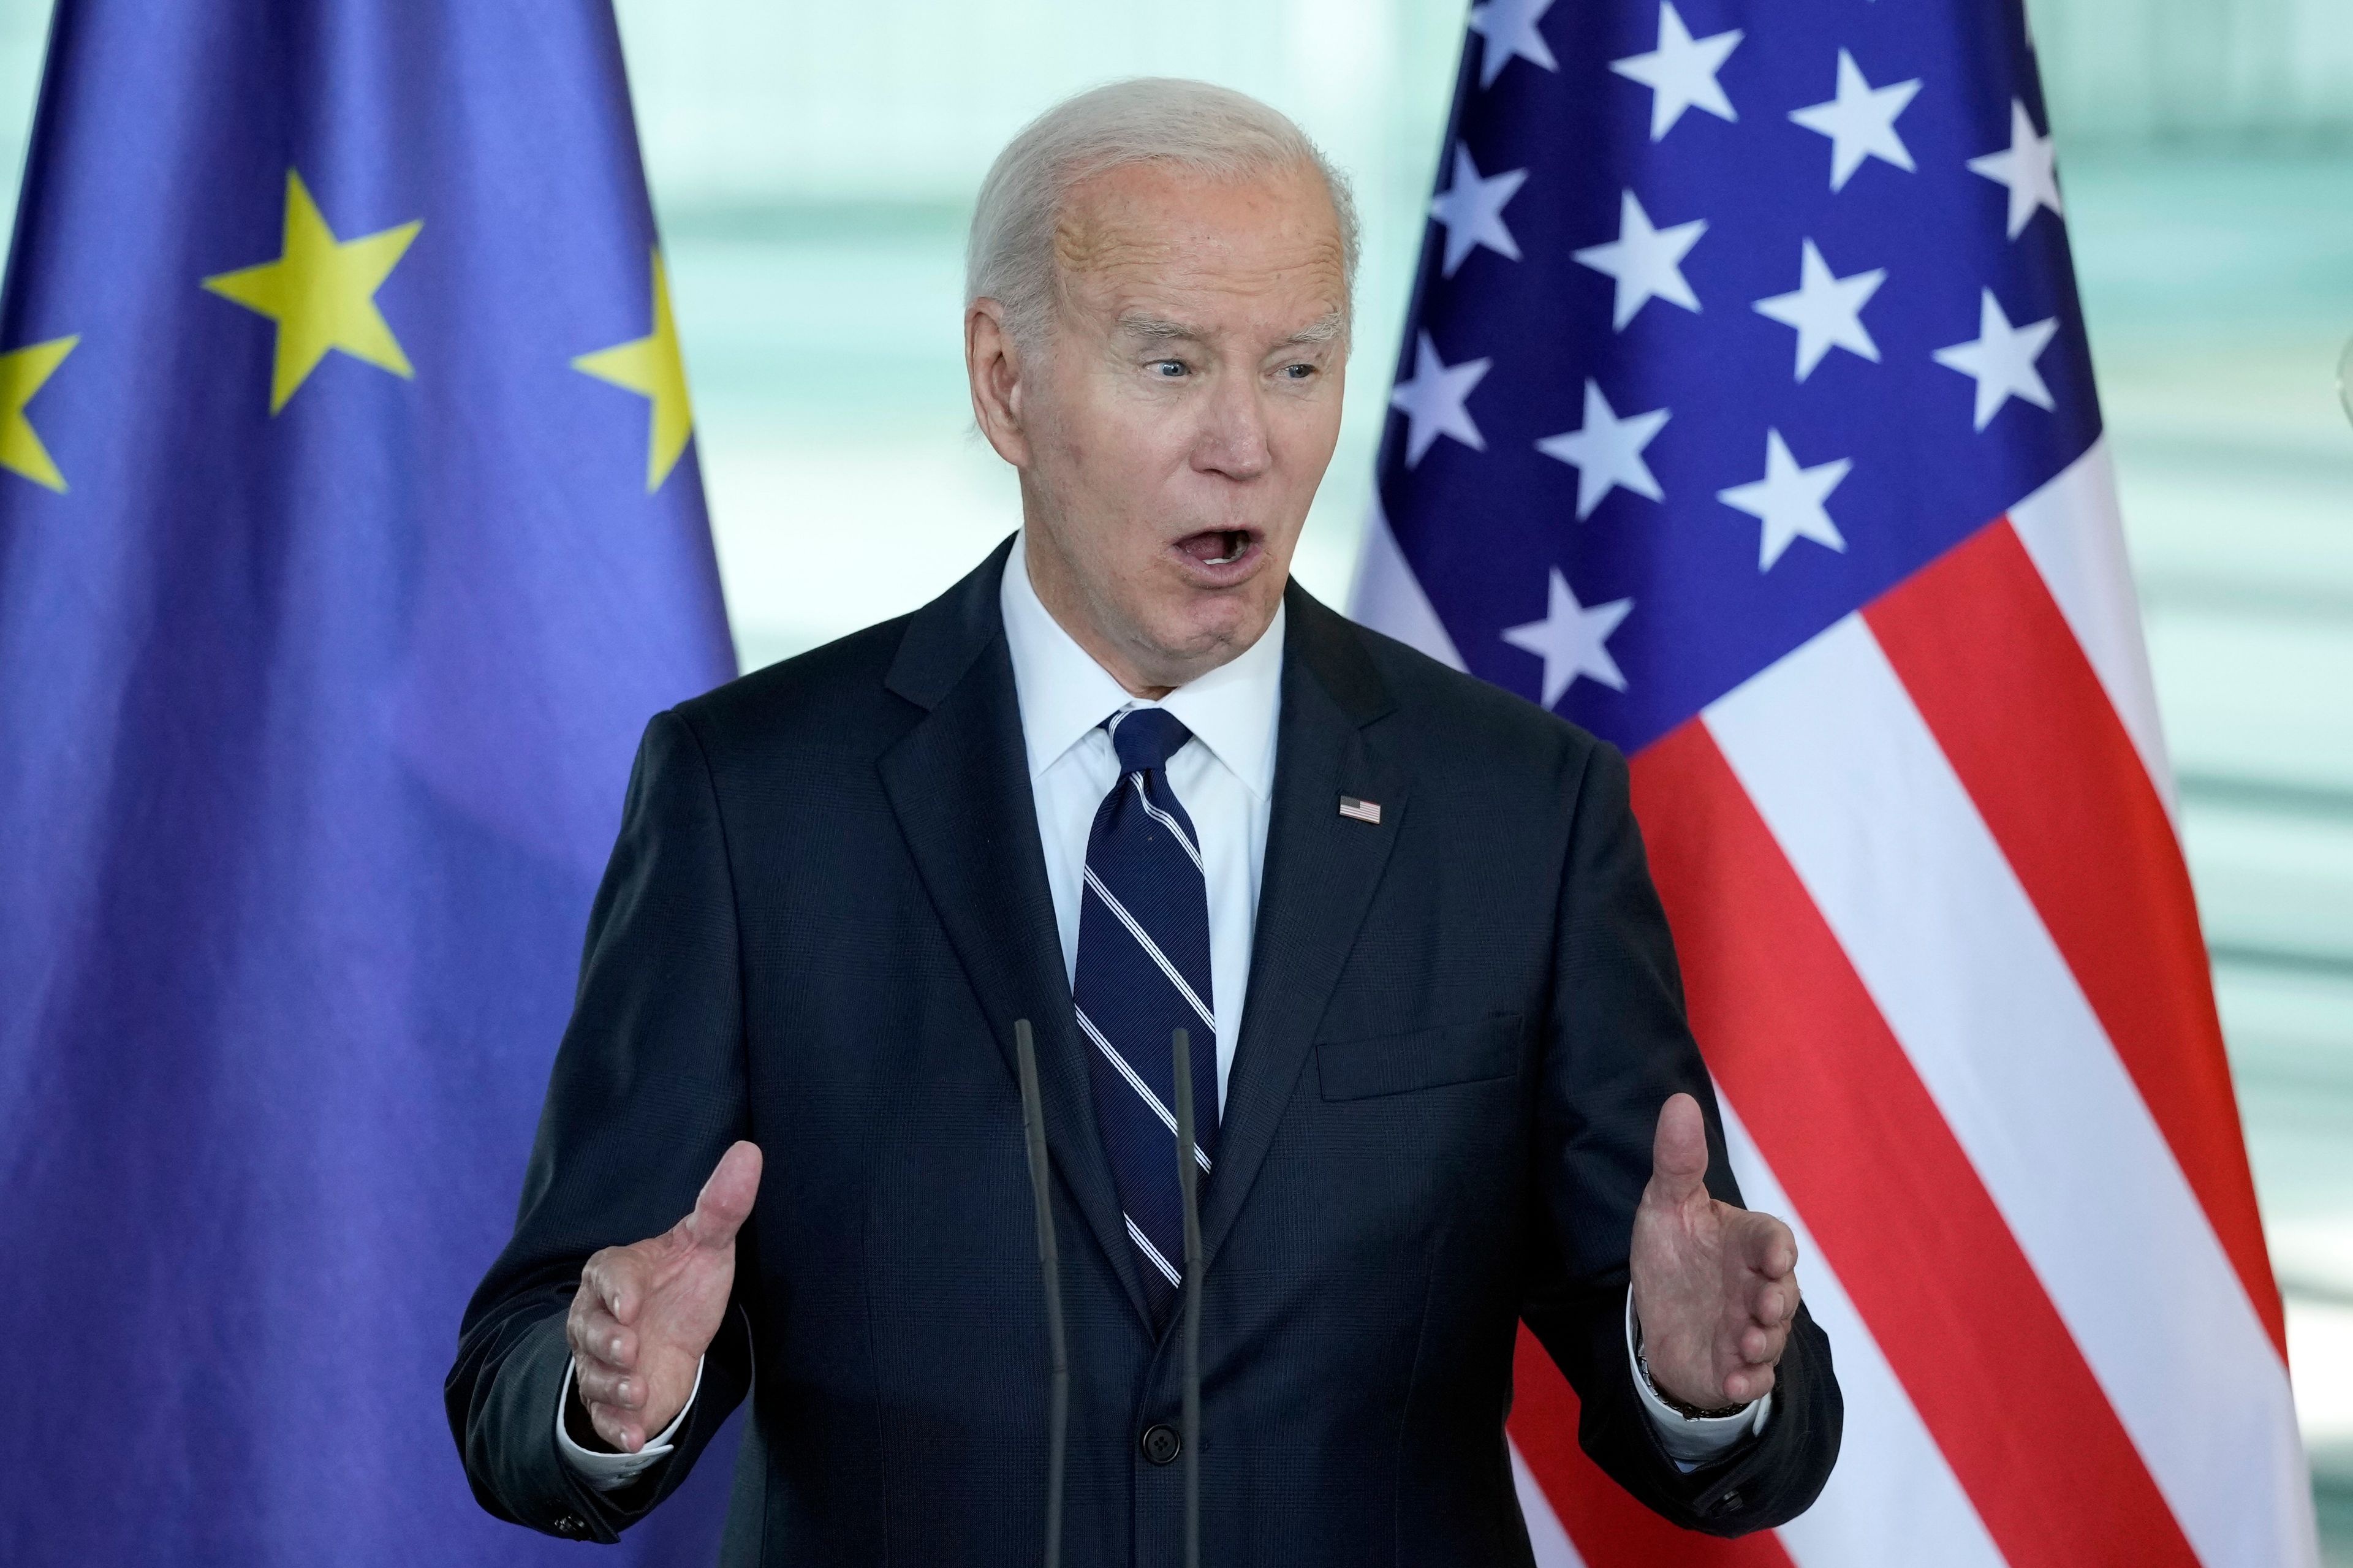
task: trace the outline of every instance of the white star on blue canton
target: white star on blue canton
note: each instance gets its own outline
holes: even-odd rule
[[[1586,520],[1613,488],[1623,488],[1655,501],[1662,500],[1662,490],[1641,453],[1671,416],[1667,409],[1619,417],[1593,380],[1585,383],[1584,422],[1580,429],[1535,441],[1538,451],[1577,468],[1578,473],[1577,520]]]
[[[1702,307],[1681,271],[1680,263],[1708,227],[1705,221],[1695,219],[1662,229],[1654,227],[1635,194],[1627,189],[1621,193],[1621,226],[1618,240],[1573,251],[1575,260],[1614,278],[1613,327],[1620,331],[1648,300],[1657,297],[1697,313]]]
[[[1974,427],[1981,432],[2010,397],[2015,396],[2049,411],[2055,406],[2054,399],[2034,363],[2057,333],[2056,317],[2014,328],[1989,288],[1981,291],[1980,331],[1978,340],[1934,351],[1935,362],[1976,379]]]
[[[1823,502],[1852,468],[1852,461],[1844,458],[1800,468],[1777,428],[1768,430],[1765,478],[1717,492],[1721,502],[1761,520],[1759,572],[1768,571],[1798,538],[1808,538],[1834,551],[1844,552],[1844,540],[1827,512]]]
[[[1482,37],[1481,88],[1489,87],[1514,56],[1524,58],[1548,71],[1557,71],[1557,63],[1537,26],[1555,0],[1483,0],[1469,14],[1469,28]]]
[[[1483,245],[1514,262],[1522,258],[1517,244],[1503,219],[1502,212],[1527,178],[1527,169],[1512,170],[1482,179],[1467,149],[1458,142],[1454,149],[1452,181],[1448,190],[1432,200],[1432,217],[1447,230],[1441,275],[1451,278],[1474,247]]]
[[[1839,54],[1836,91],[1833,100],[1791,111],[1790,121],[1832,139],[1831,191],[1839,192],[1867,158],[1875,157],[1908,173],[1915,170],[1914,162],[1894,124],[1923,85],[1918,79],[1875,89],[1871,87],[1850,53],[1841,47]]]
[[[2063,216],[2055,172],[2055,156],[2052,137],[2036,135],[2031,115],[2021,100],[2011,100],[2011,140],[2010,148],[1968,160],[1967,168],[1987,178],[2005,184],[2008,192],[2007,237],[2015,239],[2042,206]]]
[[[1621,692],[1626,689],[1627,680],[1605,645],[1634,605],[1630,597],[1588,608],[1579,604],[1557,567],[1549,570],[1546,618],[1502,629],[1503,640],[1544,660],[1540,699],[1544,707],[1552,708],[1578,677],[1588,677]]]
[[[1732,29],[1695,40],[1669,0],[1662,5],[1657,47],[1651,52],[1611,61],[1610,70],[1653,89],[1651,140],[1661,141],[1688,109],[1698,108],[1730,122],[1738,117],[1715,76],[1745,35],[1741,29]]]
[[[1430,336],[1425,330],[1418,339],[1414,378],[1395,386],[1390,404],[1408,416],[1407,465],[1414,468],[1440,435],[1451,437],[1477,451],[1485,451],[1485,441],[1465,406],[1467,397],[1492,366],[1492,359],[1482,358],[1449,366],[1440,360]]]
[[[1795,378],[1802,383],[1833,347],[1842,348],[1875,363],[1881,358],[1875,343],[1860,321],[1860,312],[1886,279],[1885,268],[1877,268],[1841,279],[1834,277],[1810,237],[1802,240],[1800,285],[1797,291],[1757,300],[1755,310],[1798,331]]]

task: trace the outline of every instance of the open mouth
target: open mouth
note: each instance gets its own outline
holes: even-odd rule
[[[1177,542],[1179,549],[1204,566],[1217,567],[1231,565],[1248,554],[1255,542],[1255,535],[1250,530],[1212,530],[1192,534]]]

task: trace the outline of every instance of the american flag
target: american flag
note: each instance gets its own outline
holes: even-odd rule
[[[1641,1511],[1577,1452],[1575,1397],[1525,1335],[1512,1436],[1530,1532],[1547,1564],[2306,1564],[2317,1554],[2286,1369],[2282,1310],[2258,1224],[2126,567],[2031,38],[2019,0],[1484,0],[1472,10],[1355,597],[1358,617],[1591,728],[1631,754],[1639,810],[1747,1200],[1796,1226],[1807,1300],[1831,1337],[1849,1414],[1841,1462],[1817,1506],[1779,1532],[1731,1544],[1686,1536]]]

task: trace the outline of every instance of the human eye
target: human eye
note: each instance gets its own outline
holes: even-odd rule
[[[1189,367],[1182,359],[1165,358],[1150,362],[1149,371],[1156,378],[1166,380],[1181,379],[1189,373]]]

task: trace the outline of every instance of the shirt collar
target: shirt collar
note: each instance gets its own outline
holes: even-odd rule
[[[1026,568],[1026,534],[1017,534],[1004,568],[999,602],[1010,653],[1031,777],[1035,780],[1106,718],[1125,706],[1165,706],[1261,801],[1271,796],[1287,606],[1280,605],[1265,634],[1240,655],[1154,703],[1134,698],[1063,629],[1039,600]]]

